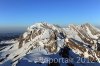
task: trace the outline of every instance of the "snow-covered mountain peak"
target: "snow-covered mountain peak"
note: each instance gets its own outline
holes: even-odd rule
[[[44,23],[40,22],[42,23],[36,23],[33,25],[29,27],[28,26],[28,30],[35,29],[39,29],[44,28],[47,29],[45,28],[50,29],[54,29],[55,31],[56,27],[55,25],[54,27],[54,25],[43,22]]]
[[[99,53],[100,49],[99,50],[100,46],[99,45],[100,41],[99,43],[100,34],[100,30],[90,24],[76,25],[72,25],[74,24],[69,25],[69,27],[66,27],[62,28],[56,25],[45,23],[37,23],[27,28],[27,31],[22,34],[24,35],[22,35],[17,39],[19,40],[14,41],[13,44],[5,46],[0,49],[0,64],[3,66],[7,66],[9,63],[9,66],[14,65],[16,66],[16,64],[21,64],[18,62],[25,60],[26,60],[37,63],[38,62],[45,63],[44,62],[44,61],[42,62],[42,61],[38,59],[38,61],[35,60],[35,58],[41,57],[45,58],[43,57],[48,57],[49,59],[49,56],[56,55],[60,57],[67,57],[70,58],[68,57],[76,58],[72,55],[69,55],[71,51],[71,53],[72,53],[79,56],[79,57],[83,57],[89,60],[89,61],[93,61],[100,62],[100,51]],[[60,49],[62,49],[64,48],[67,49],[63,51]],[[67,52],[65,53],[62,52]],[[70,48],[70,51],[69,50]],[[64,53],[64,56],[63,55]]]

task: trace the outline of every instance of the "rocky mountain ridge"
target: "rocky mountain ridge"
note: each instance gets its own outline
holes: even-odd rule
[[[41,57],[45,57],[45,55],[49,56],[50,55],[55,54],[55,55],[60,52],[61,49],[65,47],[69,48],[73,53],[81,57],[88,59],[88,60],[94,62],[98,62],[99,64],[100,60],[100,31],[99,29],[95,27],[90,24],[86,23],[88,24],[78,25],[74,25],[72,24],[67,27],[61,28],[63,27],[59,27],[56,25],[54,25],[46,23],[37,23],[27,28],[27,31],[22,35],[12,44],[11,45],[0,48],[0,62],[1,66],[21,66],[19,65],[18,65],[21,59],[22,60],[26,56],[28,55],[32,57],[36,57],[35,58],[40,56]],[[34,60],[34,58],[30,60],[29,61],[37,63],[37,62],[44,63],[44,60],[43,62],[39,60],[37,61]],[[67,55],[68,57],[71,55]],[[69,66],[68,64],[67,66]],[[61,55],[62,57],[62,54]]]

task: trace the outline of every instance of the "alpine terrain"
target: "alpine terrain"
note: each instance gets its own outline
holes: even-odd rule
[[[13,40],[14,39],[3,41],[1,41],[0,46],[0,66],[100,66],[99,61],[100,63],[100,29],[99,29],[95,27],[90,24],[87,23],[82,25],[77,25],[71,24],[66,27],[59,27],[61,26],[45,23],[37,23],[27,28],[26,32],[25,32],[19,37]]]

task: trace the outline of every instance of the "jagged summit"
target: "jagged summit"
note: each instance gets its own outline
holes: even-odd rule
[[[1,66],[18,66],[22,66],[20,62],[24,62],[22,61],[27,60],[28,62],[41,63],[45,63],[45,61],[41,61],[39,58],[37,62],[35,59],[41,57],[45,58],[46,57],[48,58],[52,56],[53,55],[57,57],[70,57],[74,58],[76,57],[72,55],[74,54],[87,59],[90,61],[96,62],[100,62],[100,45],[99,47],[100,39],[100,30],[90,24],[76,25],[72,25],[74,24],[69,25],[69,27],[62,27],[64,28],[59,27],[56,25],[54,25],[46,23],[37,23],[27,28],[27,31],[22,35],[12,44],[5,47],[0,48],[0,62]],[[59,51],[63,48],[66,50],[64,50],[67,54],[64,53]],[[66,49],[65,47],[66,47],[68,48]],[[73,54],[71,54],[72,52]],[[66,55],[63,55],[64,54]]]

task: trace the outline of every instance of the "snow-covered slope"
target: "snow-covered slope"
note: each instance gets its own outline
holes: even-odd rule
[[[93,26],[89,24],[79,25],[74,25],[72,24],[67,27],[63,28],[59,27],[55,25],[44,23],[37,23],[27,28],[27,31],[16,40],[15,41],[11,41],[12,43],[12,44],[1,47],[0,48],[0,65],[3,66],[32,66],[40,65],[42,63],[41,65],[45,66],[51,66],[47,63],[51,60],[43,60],[44,59],[53,58],[51,59],[58,58],[64,58],[65,61],[65,58],[71,59],[69,58],[74,58],[73,62],[67,63],[64,64],[64,63],[59,62],[58,65],[63,66],[68,66],[72,65],[77,66],[86,66],[90,65],[85,63],[85,64],[81,61],[82,62],[78,63],[77,64],[78,58],[75,57],[77,57],[84,58],[89,61],[94,62],[95,62],[94,65],[95,66],[99,65],[100,60],[100,46],[99,42],[100,36],[100,30]],[[5,42],[5,43],[9,42],[10,44],[10,41]],[[42,58],[42,61],[41,59]],[[91,65],[91,62],[90,64]]]

